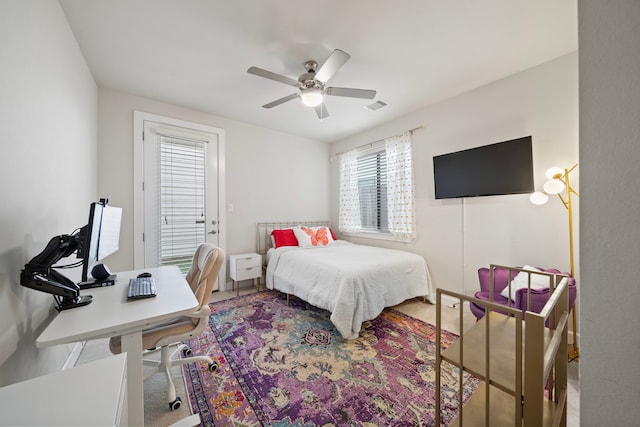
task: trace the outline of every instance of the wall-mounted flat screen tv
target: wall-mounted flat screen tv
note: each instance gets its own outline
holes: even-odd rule
[[[520,138],[433,157],[435,193],[437,199],[530,193],[534,191],[532,151],[532,140],[531,136]]]

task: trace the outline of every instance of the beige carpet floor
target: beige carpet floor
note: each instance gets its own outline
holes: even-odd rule
[[[167,394],[167,380],[163,374],[157,374],[147,380],[144,385],[145,407],[145,426],[169,426],[191,415],[188,399],[181,367],[175,367],[172,371],[172,376],[178,396],[182,397],[182,405],[180,409],[173,411],[169,409]],[[578,362],[571,362],[569,366],[569,375],[567,415],[567,427],[579,427],[579,395]],[[395,307],[399,311],[434,325],[436,321],[436,306],[416,300],[410,300]],[[442,327],[447,330],[459,334],[461,329],[465,330],[473,325],[475,318],[468,310],[464,312],[462,329],[460,323],[458,310],[443,306],[442,313]],[[81,364],[102,358],[110,354],[107,340],[96,340],[86,342],[76,364]],[[235,297],[236,293],[232,291],[213,292],[211,302],[222,300]],[[252,288],[242,289],[242,294],[256,291]]]

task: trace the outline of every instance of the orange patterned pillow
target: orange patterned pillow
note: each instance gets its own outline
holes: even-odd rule
[[[328,227],[300,227],[293,230],[298,241],[299,246],[303,247],[316,246],[325,246],[335,242]]]

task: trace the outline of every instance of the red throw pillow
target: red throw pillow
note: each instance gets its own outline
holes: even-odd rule
[[[338,240],[335,235],[332,229],[330,228],[329,227],[330,233],[334,241],[337,240]]]
[[[298,241],[294,233],[293,229],[283,229],[281,230],[273,230],[272,235],[274,239],[275,248],[278,248],[282,246],[298,246]]]

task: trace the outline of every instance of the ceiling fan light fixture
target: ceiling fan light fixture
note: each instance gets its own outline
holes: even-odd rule
[[[323,102],[324,95],[320,89],[316,87],[305,89],[301,91],[300,96],[303,104],[310,107],[315,107],[319,105]]]
[[[298,88],[296,92],[261,106],[268,109],[272,108],[297,98],[301,100],[304,106],[313,107],[321,121],[329,115],[324,103],[324,96],[334,96],[361,99],[374,99],[376,95],[376,90],[360,89],[345,87],[326,87],[327,83],[349,59],[350,55],[339,49],[335,49],[320,67],[315,60],[307,61],[304,65],[307,72],[299,76],[297,80],[254,66],[248,68],[247,73],[275,81]],[[385,101],[378,101],[369,109],[377,109],[386,105]]]

